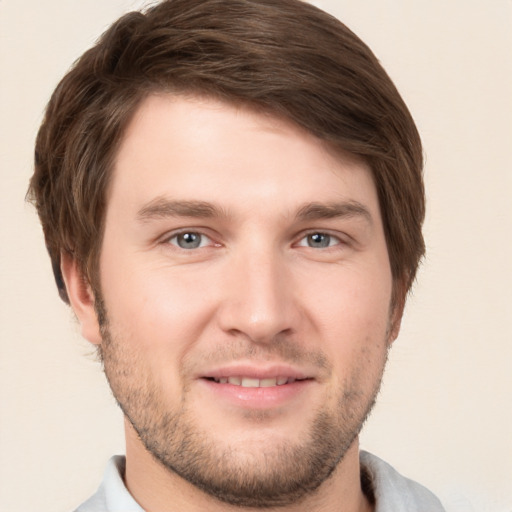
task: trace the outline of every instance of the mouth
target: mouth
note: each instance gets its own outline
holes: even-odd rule
[[[203,383],[208,400],[213,404],[228,404],[231,412],[233,405],[236,409],[251,410],[268,410],[293,406],[294,410],[302,407],[310,393],[317,389],[314,385],[317,381],[316,376],[307,369],[301,369],[285,364],[261,365],[239,363],[221,367],[208,369],[202,375],[198,375],[199,381]]]
[[[307,378],[299,378],[282,376],[262,378],[261,379],[247,376],[228,376],[223,377],[206,377],[207,380],[220,384],[229,384],[246,388],[264,388],[282,386],[296,382],[310,380]]]

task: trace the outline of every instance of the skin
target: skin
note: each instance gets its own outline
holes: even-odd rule
[[[81,323],[83,335],[102,350],[106,375],[126,418],[127,462],[125,479],[128,489],[145,510],[155,512],[173,510],[239,510],[252,507],[286,510],[331,510],[353,512],[373,509],[360,488],[357,436],[377,394],[390,345],[398,333],[401,311],[391,308],[392,278],[376,190],[368,166],[350,154],[333,154],[322,142],[289,122],[206,98],[161,95],[147,97],[130,123],[118,153],[110,189],[100,264],[101,291],[92,291],[69,256],[63,255],[62,269],[73,308]],[[284,486],[304,475],[316,455],[318,481],[308,489],[256,500],[228,497],[191,479],[200,474],[208,481],[246,478],[268,490],[270,479]],[[213,380],[238,375],[254,378],[293,377],[300,381],[254,389]],[[99,307],[109,321],[100,327],[96,313]],[[200,461],[195,468],[190,452]]]

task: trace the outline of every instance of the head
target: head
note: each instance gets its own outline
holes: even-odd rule
[[[230,503],[260,506],[287,504],[318,487],[335,469],[357,435],[377,393],[389,340],[395,337],[406,293],[413,281],[424,247],[421,230],[424,213],[421,143],[412,118],[391,81],[370,50],[343,24],[307,3],[294,0],[174,0],[161,2],[143,13],[130,13],[118,20],[63,78],[51,99],[36,142],[36,168],[28,193],[39,211],[61,298],[70,299],[61,271],[71,261],[94,298],[106,373],[115,395],[134,430],[158,461],[209,493]],[[158,224],[160,217],[182,216],[201,219],[210,227],[199,237],[202,254],[212,255],[229,240],[240,240],[241,251],[217,274],[202,274],[222,267],[205,263],[204,255],[166,282],[152,270],[163,267],[155,260],[144,280],[127,279],[133,286],[123,297],[140,292],[141,302],[125,303],[113,293],[124,279],[116,279],[116,266],[131,274],[130,262],[113,259],[117,226],[132,213],[124,210],[131,189],[147,190],[153,184],[154,197],[138,213],[138,217]],[[289,393],[306,393],[314,406],[303,413],[306,420],[292,443],[286,433],[293,420],[285,400],[277,411],[262,407],[234,414],[236,457],[215,434],[209,439],[201,421],[221,424],[227,411],[211,409],[199,389],[220,385],[235,360],[248,374],[291,373],[310,388]],[[289,259],[290,267],[268,262],[236,222],[263,236],[275,225],[274,240],[284,240],[290,231],[277,224],[292,210],[305,226],[312,218],[351,218],[355,224],[353,254],[363,254],[347,278],[340,265],[331,266],[336,248],[325,261],[317,258]],[[163,134],[174,135],[175,148],[188,147],[179,137],[192,129],[206,141],[193,154],[210,154],[197,169],[180,151],[134,168],[131,163],[147,151],[151,160],[167,142],[151,146]],[[353,283],[335,300],[310,300],[310,290],[299,283],[297,297],[286,295],[299,274],[306,276],[315,267],[319,281],[336,291],[335,281]],[[263,204],[268,190],[291,191],[281,209],[272,210],[277,198],[268,198],[267,216],[248,215],[245,206]],[[247,278],[247,300],[218,295],[235,271]],[[264,308],[262,296],[277,307],[260,326],[243,325],[243,318],[254,318],[243,304]],[[289,246],[309,256],[311,247],[322,248],[324,233],[310,233]],[[158,193],[171,183],[190,193],[177,205],[159,201]],[[174,247],[196,243],[198,232],[177,233],[165,241]],[[239,176],[222,173],[237,168],[254,147],[256,166],[248,165]],[[277,441],[259,460],[254,454],[269,431]],[[212,183],[210,195],[193,197],[195,171],[201,183]],[[349,201],[340,208],[329,193],[338,188],[340,178]],[[276,469],[254,479],[241,468],[262,468],[262,462]],[[284,481],[277,476],[291,474],[286,461],[292,462],[305,459],[295,477]],[[218,480],[214,460],[234,469]],[[285,296],[276,299],[272,283],[282,281]],[[259,159],[268,144],[277,163]],[[336,322],[336,308],[346,308],[345,325]],[[219,286],[203,287],[194,295],[194,283],[209,281]],[[162,360],[177,371],[163,378]],[[221,302],[214,323],[207,308]],[[207,146],[219,133],[225,135],[213,149]],[[375,227],[377,235],[366,246],[363,240]],[[130,309],[141,317],[129,327]],[[168,307],[162,297],[171,290],[174,294]],[[173,330],[176,344],[160,334]],[[127,369],[138,367],[139,375],[128,376]],[[162,160],[170,173],[157,171]],[[226,154],[227,161],[215,162],[219,153]],[[148,335],[153,325],[163,327]],[[181,465],[172,458],[178,452]]]
[[[79,264],[85,277],[95,289],[98,285],[98,259],[101,249],[107,194],[114,160],[125,130],[133,114],[144,98],[154,92],[193,93],[240,105],[247,105],[289,120],[327,143],[335,150],[341,149],[362,157],[370,166],[378,193],[393,276],[397,290],[403,295],[412,285],[424,248],[421,227],[424,217],[424,192],[422,178],[422,150],[418,133],[407,108],[390,79],[369,48],[342,23],[307,3],[293,0],[273,1],[212,0],[202,1],[176,0],[159,4],[144,13],[134,12],[127,14],[110,27],[93,48],[85,53],[58,85],[49,103],[37,138],[35,154],[35,172],[30,184],[29,197],[36,206],[42,222],[47,246],[61,297],[68,301],[60,270],[61,253],[69,253]]]

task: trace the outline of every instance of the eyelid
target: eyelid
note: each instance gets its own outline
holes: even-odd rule
[[[342,245],[348,245],[349,241],[349,236],[342,233],[336,232],[326,229],[311,229],[301,233],[297,238],[297,242],[294,243],[295,246],[312,248],[313,249],[319,249],[310,247],[305,244],[299,244],[309,236],[315,234],[320,234],[329,236],[330,238],[337,239],[338,243],[321,249],[325,250],[333,248]]]
[[[186,251],[189,252],[195,249],[186,249],[182,248],[176,243],[172,243],[171,241],[180,235],[188,233],[193,233],[205,238],[208,240],[208,243],[197,248],[194,250],[201,249],[213,246],[220,246],[221,244],[215,241],[213,236],[206,231],[210,231],[204,228],[192,227],[186,227],[170,231],[160,238],[160,243],[165,244],[171,245],[178,250]]]
[[[353,240],[350,235],[327,229],[308,229],[299,233],[295,238],[296,241],[291,245],[296,246],[309,248],[317,250],[321,249],[325,250],[334,249],[339,246],[348,246]],[[195,249],[204,249],[210,247],[219,247],[223,244],[217,241],[218,237],[207,228],[194,226],[175,229],[168,232],[159,238],[159,243],[171,245],[178,250],[189,252],[193,250],[180,248],[177,243],[170,242],[181,234],[190,233],[195,233],[207,239],[207,243]],[[305,244],[301,244],[307,237],[314,234],[321,234],[326,235],[337,241],[336,244],[323,248],[318,248],[310,247]]]

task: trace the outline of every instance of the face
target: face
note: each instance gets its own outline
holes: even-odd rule
[[[105,315],[101,341],[105,370],[115,396],[144,446],[163,466],[219,499],[239,505],[266,506],[291,503],[321,485],[335,469],[355,439],[377,393],[390,341],[392,278],[375,186],[366,164],[348,155],[333,155],[319,140],[282,120],[210,100],[163,95],[146,98],[130,125],[118,154],[110,190],[100,264],[101,298],[97,305]]]

